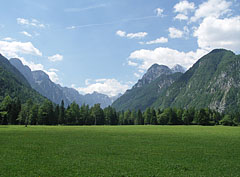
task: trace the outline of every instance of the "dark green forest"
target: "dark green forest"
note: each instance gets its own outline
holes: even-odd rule
[[[33,102],[30,98],[27,102],[22,104],[18,98],[11,98],[10,96],[6,96],[0,104],[0,124],[5,125],[80,125],[223,125],[236,126],[240,124],[240,112],[230,113],[226,114],[215,111],[208,108],[200,109],[188,108],[190,109],[172,108],[160,109],[148,108],[144,111],[139,110],[137,111],[133,110],[121,111],[117,112],[113,107],[109,107],[102,109],[99,104],[96,104],[92,107],[85,105],[80,106],[74,102],[65,108],[63,100],[60,105],[53,104],[50,100],[46,100],[42,103]]]

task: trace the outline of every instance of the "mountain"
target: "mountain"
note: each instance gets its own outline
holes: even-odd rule
[[[31,69],[27,66],[23,65],[21,61],[20,60],[16,58],[12,58],[11,60],[10,58],[10,63],[18,69],[24,76],[30,84],[32,88],[33,88],[41,94],[57,104],[60,104],[63,99],[66,106],[70,104],[74,101],[78,104],[80,105],[85,104],[83,103],[90,105],[88,106],[92,106],[97,103],[100,103],[102,108],[104,108],[112,104],[113,100],[109,97],[106,95],[95,92],[91,94],[83,95],[79,94],[79,92],[73,88],[63,87],[51,81],[49,77],[45,72],[41,71],[31,71]]]
[[[185,68],[182,66],[178,64],[177,64],[172,68],[171,69],[173,73],[177,73],[175,72],[185,73],[186,72],[186,68]]]
[[[101,103],[101,107],[104,108],[112,104],[112,102],[111,97],[110,99],[107,95],[96,92],[91,93],[93,94],[88,94],[84,95],[86,102],[90,105],[94,105],[96,103]]]
[[[149,107],[157,100],[159,95],[165,91],[171,84],[179,78],[182,74],[181,72],[177,72],[177,70],[173,70],[168,67],[164,65],[153,64],[147,71],[143,76],[132,88],[133,89],[128,90],[119,98],[111,105],[118,110],[137,109],[144,110],[148,107]],[[175,69],[184,68],[179,65],[179,66]]]
[[[227,111],[239,111],[240,101],[240,55],[236,55],[231,51],[223,49],[215,49],[208,54],[204,56],[200,59],[186,72],[176,81],[163,93],[159,96],[155,103],[151,106],[164,108],[169,107],[190,108],[188,107],[203,108],[208,107],[212,109],[216,110],[220,112]]]
[[[18,97],[23,103],[27,101],[28,99],[32,99],[35,102],[42,102],[46,99],[33,89],[32,89],[30,85],[24,76],[13,66],[11,64],[8,59],[3,56],[0,53],[0,101],[2,101],[4,97],[8,95],[14,98]]]
[[[171,68],[170,70],[167,66],[163,65],[153,64],[147,71],[143,76],[142,79],[138,80],[138,82],[132,87],[134,88],[141,87],[147,84],[149,84],[154,80],[157,78],[162,75],[167,75],[172,74]]]

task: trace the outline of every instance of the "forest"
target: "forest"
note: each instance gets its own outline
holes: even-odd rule
[[[133,110],[121,111],[118,112],[110,106],[102,109],[99,103],[93,106],[85,105],[80,106],[74,102],[65,108],[63,100],[60,105],[54,104],[50,101],[46,99],[43,103],[35,103],[29,99],[26,103],[22,104],[18,98],[11,98],[10,96],[6,96],[0,104],[0,124],[3,125],[74,125],[212,125],[221,125],[236,126],[240,124],[240,113],[220,113],[214,110],[207,108],[196,110],[198,109],[191,108],[187,109],[173,108],[160,109],[148,108],[144,111],[139,110],[137,111]]]

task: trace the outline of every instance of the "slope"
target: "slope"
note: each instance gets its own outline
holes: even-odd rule
[[[163,93],[159,96],[157,100],[152,106],[157,107],[165,108],[171,106],[171,107],[190,108],[188,107],[203,108],[208,107],[216,110],[220,112],[227,111],[235,111],[239,108],[240,102],[240,56],[236,55],[232,52],[224,49],[215,49],[208,54],[204,56],[200,59],[185,73]]]
[[[140,80],[134,85],[132,89],[126,91],[124,95],[123,95],[112,104],[112,106],[118,110],[128,110],[126,109],[135,110],[144,110],[148,107],[149,107],[157,100],[158,96],[162,94],[170,85],[182,75],[182,73],[178,72],[176,73],[172,70],[166,66],[162,65],[154,64],[148,70]]]
[[[0,101],[2,101],[4,97],[8,95],[12,97],[13,98],[18,97],[22,102],[26,102],[28,100],[26,99],[31,99],[35,102],[42,102],[45,98],[33,89],[31,87],[28,82],[22,74],[13,66],[10,63],[5,57],[0,54]]]

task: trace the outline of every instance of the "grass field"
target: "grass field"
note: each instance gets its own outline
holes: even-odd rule
[[[32,176],[101,176],[228,176],[240,176],[240,127],[228,127],[216,126],[212,127],[194,126],[88,126],[70,127],[64,126],[30,126],[26,128],[23,126],[0,126],[0,176]]]

